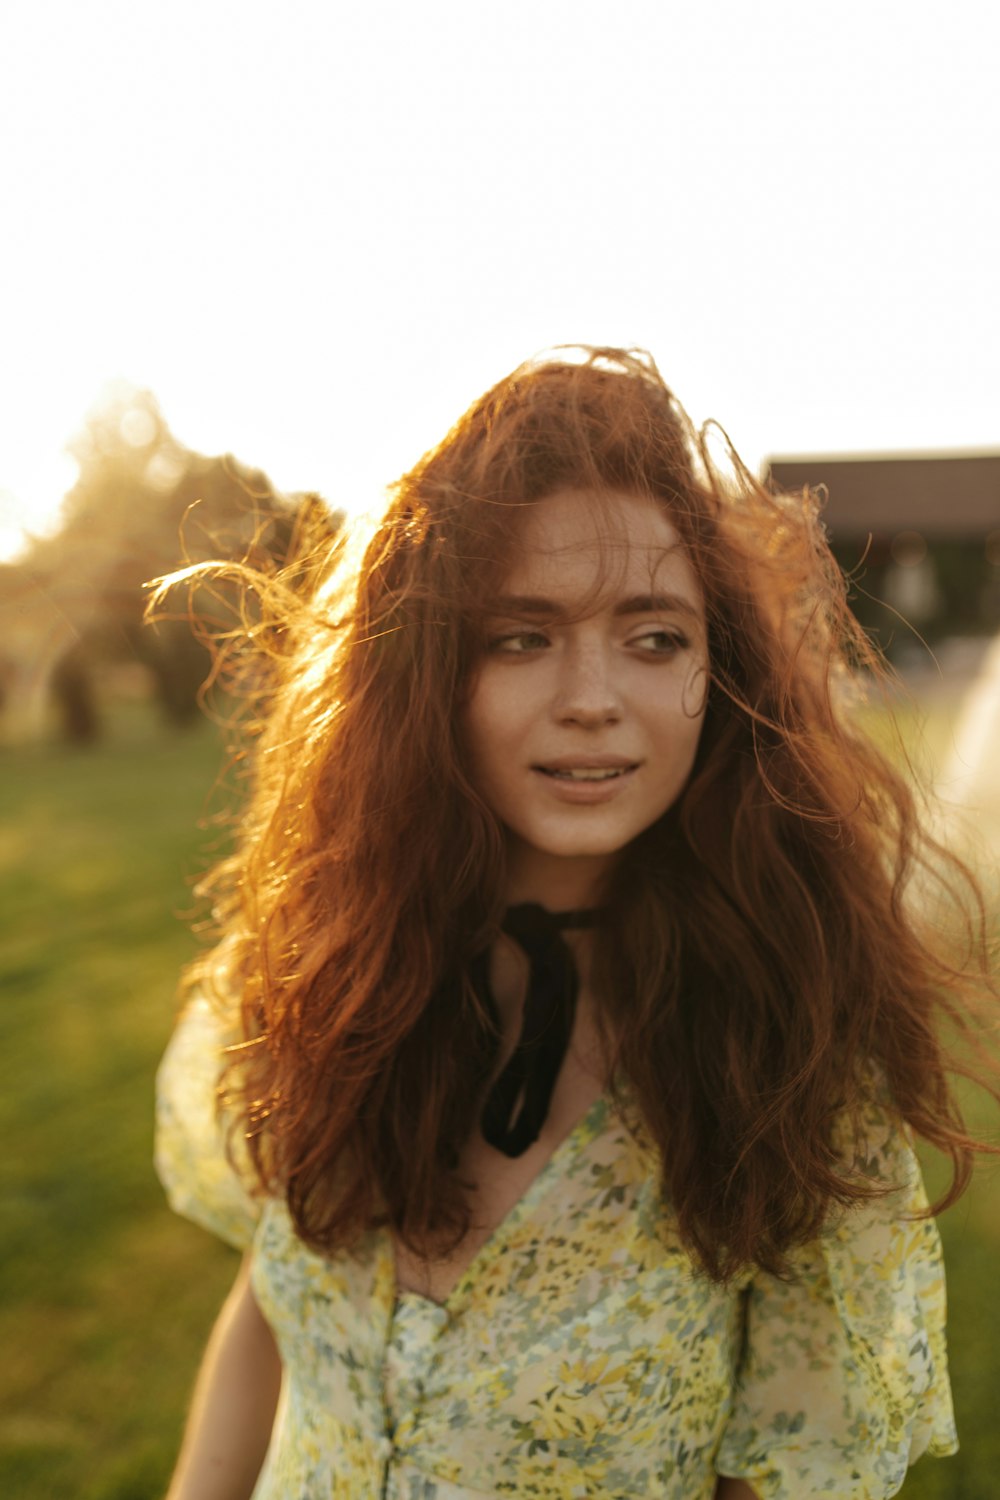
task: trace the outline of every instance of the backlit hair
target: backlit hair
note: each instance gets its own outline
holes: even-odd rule
[[[465,973],[469,959],[496,936],[504,898],[504,832],[469,780],[459,710],[481,651],[483,610],[511,562],[520,510],[567,486],[597,493],[613,515],[616,493],[652,496],[678,531],[704,595],[711,679],[697,762],[678,802],[636,840],[615,870],[593,964],[609,1058],[661,1154],[664,1186],[686,1245],[713,1278],[753,1263],[781,1272],[789,1248],[815,1234],[830,1209],[876,1190],[833,1143],[876,1088],[914,1130],[953,1158],[952,1200],[968,1179],[973,1149],[948,1083],[939,1026],[961,1021],[988,983],[975,881],[923,833],[909,783],[863,733],[847,702],[851,682],[880,668],[851,612],[811,494],[772,495],[731,455],[723,473],[643,352],[591,348],[527,363],[486,393],[392,490],[390,504],[357,566],[339,542],[290,577],[244,577],[260,599],[253,634],[265,661],[252,786],[235,849],[207,879],[221,945],[192,968],[188,982],[239,993],[245,1046],[229,1082],[262,1184],[285,1195],[299,1235],[327,1252],[384,1223],[415,1248],[455,1244],[469,1225],[467,1195],[454,1167],[473,1128],[496,1043]],[[948,904],[964,920],[965,948],[948,943],[942,912]]]

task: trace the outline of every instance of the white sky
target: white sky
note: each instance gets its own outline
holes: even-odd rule
[[[10,551],[22,524],[44,528],[74,473],[60,451],[110,378],[151,387],[179,441],[206,452],[232,451],[286,489],[318,488],[335,503],[365,505],[440,435],[473,397],[527,355],[558,341],[644,344],[696,419],[718,416],[752,465],[768,452],[1000,445],[1000,91],[995,73],[1000,24],[995,0],[840,0],[687,0],[419,0],[282,0],[9,0],[0,14],[0,550]]]

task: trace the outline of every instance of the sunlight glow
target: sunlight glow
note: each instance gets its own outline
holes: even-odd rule
[[[23,456],[21,468],[16,469],[8,462],[10,488],[0,495],[0,562],[16,555],[26,543],[28,535],[46,535],[57,527],[62,499],[78,477],[78,465],[66,451],[47,452],[48,443],[42,441],[33,453],[29,450]]]
[[[1000,341],[993,150],[1000,122],[986,7],[967,0],[934,15],[846,0],[839,22],[790,0],[680,8],[638,0],[615,19],[595,0],[510,0],[502,15],[450,0],[407,11],[292,4],[280,24],[264,1],[176,0],[170,11],[101,0],[74,9],[45,0],[0,13],[0,128],[19,145],[0,159],[6,223],[0,388],[0,486],[16,496],[18,522],[36,530],[50,526],[71,473],[60,452],[109,378],[151,389],[180,444],[263,468],[280,490],[320,489],[335,506],[367,509],[485,387],[536,351],[567,341],[647,346],[695,420],[718,417],[751,468],[767,453],[996,445],[995,349]]]

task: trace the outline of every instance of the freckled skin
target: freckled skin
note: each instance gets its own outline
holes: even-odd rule
[[[627,493],[604,497],[563,489],[526,509],[521,526],[521,548],[501,589],[497,613],[487,621],[488,646],[473,683],[464,722],[473,780],[507,830],[511,900],[536,899],[551,907],[589,902],[620,852],[677,800],[693,765],[703,720],[707,675],[704,612],[700,586],[674,527],[652,499]],[[595,786],[548,775],[541,767],[572,767],[577,759],[625,761],[625,774]],[[545,613],[510,606],[529,599],[548,601],[554,608]],[[610,511],[615,565],[606,567]]]

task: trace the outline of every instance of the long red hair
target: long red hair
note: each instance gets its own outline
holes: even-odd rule
[[[713,1278],[751,1262],[781,1272],[789,1247],[816,1233],[830,1207],[870,1194],[873,1185],[834,1148],[836,1122],[857,1120],[869,1089],[880,1087],[900,1116],[955,1163],[950,1202],[968,1179],[973,1149],[950,1090],[940,1036],[941,1019],[961,1022],[989,982],[978,893],[970,873],[923,831],[909,783],[862,732],[846,704],[852,682],[880,666],[849,610],[812,495],[772,495],[734,457],[723,475],[645,353],[593,348],[526,364],[485,394],[392,490],[389,507],[356,566],[338,541],[290,578],[244,577],[261,600],[253,635],[267,656],[251,791],[235,850],[206,879],[222,946],[191,968],[191,985],[224,971],[224,993],[239,993],[245,1046],[229,1080],[262,1184],[285,1195],[299,1234],[326,1251],[386,1222],[416,1249],[457,1242],[469,1224],[466,1193],[454,1170],[461,1145],[473,1131],[497,1042],[467,977],[468,962],[497,936],[504,898],[504,833],[468,778],[458,710],[481,651],[483,610],[510,562],[518,510],[563,487],[653,496],[679,531],[704,594],[712,678],[697,762],[679,801],[635,842],[615,873],[593,960],[609,1059],[661,1153],[664,1187],[690,1251]],[[965,920],[966,949],[945,943],[933,889]]]

